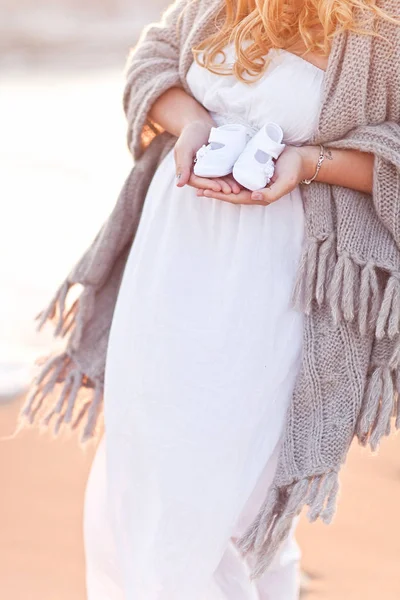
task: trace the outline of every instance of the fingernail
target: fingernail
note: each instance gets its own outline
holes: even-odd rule
[[[257,193],[253,193],[251,197],[254,200],[262,200],[263,198],[262,194],[255,192]]]
[[[178,183],[181,177],[181,173],[178,173],[176,176],[176,183]]]

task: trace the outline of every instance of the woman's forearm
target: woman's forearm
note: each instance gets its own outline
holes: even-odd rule
[[[316,181],[345,187],[371,194],[373,185],[373,177],[374,155],[354,150],[325,149],[325,159],[317,176]],[[306,167],[306,179],[313,177],[315,173],[320,151],[320,146],[305,146],[300,149],[303,154]]]
[[[153,105],[149,114],[149,118],[164,129],[175,136],[179,137],[185,127],[193,122],[200,121],[208,123],[211,127],[214,123],[207,110],[198,102],[192,97],[180,88],[171,88],[161,95]]]

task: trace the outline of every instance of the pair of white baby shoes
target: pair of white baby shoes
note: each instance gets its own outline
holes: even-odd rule
[[[225,176],[232,173],[235,180],[244,187],[252,191],[264,188],[270,181],[274,173],[274,162],[280,155],[286,146],[282,143],[283,131],[279,125],[270,122],[265,125],[248,141],[246,128],[239,124],[230,124],[212,128],[207,145],[202,146],[197,153],[194,168],[195,175],[211,178]]]

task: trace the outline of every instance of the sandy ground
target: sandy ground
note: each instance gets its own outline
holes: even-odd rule
[[[27,431],[15,439],[0,442],[0,479],[3,483],[0,502],[0,578],[1,598],[5,600],[85,600],[84,581],[84,560],[82,544],[82,512],[84,488],[94,449],[81,450],[75,439],[52,440],[48,435],[39,435],[33,431]],[[303,567],[305,574],[305,600],[399,600],[399,595],[400,523],[399,519],[400,483],[400,436],[384,442],[379,456],[372,456],[355,446],[342,478],[342,490],[337,517],[330,527],[318,523],[310,525],[304,518],[299,526],[298,537],[303,553]],[[0,436],[4,437],[12,432],[19,404],[19,400],[0,408]]]
[[[0,78],[0,244],[2,293],[0,297],[0,437],[11,435],[20,400],[6,402],[1,390],[13,393],[24,383],[33,357],[49,346],[49,335],[35,335],[32,318],[44,305],[54,288],[92,238],[111,207],[130,164],[124,141],[124,123],[120,102],[122,83],[121,68],[96,68],[31,72],[21,69],[2,72]],[[81,534],[82,508],[84,487],[94,448],[81,452],[74,439],[53,441],[48,437],[29,431],[10,441],[0,441],[0,600],[84,600],[84,562]],[[343,476],[343,488],[338,516],[332,527],[300,523],[299,538],[304,554],[303,567],[307,577],[307,598],[322,600],[399,600],[398,567],[400,556],[400,522],[399,517],[400,489],[400,437],[385,442],[377,458],[355,447]]]

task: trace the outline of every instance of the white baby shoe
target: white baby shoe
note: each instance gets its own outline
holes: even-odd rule
[[[198,176],[211,178],[216,177],[222,177],[230,174],[236,161],[245,148],[247,141],[247,130],[243,125],[237,124],[228,124],[220,127],[212,127],[209,137],[208,145],[203,145],[197,152],[194,167],[194,174]]]
[[[283,132],[280,126],[275,123],[270,122],[263,126],[251,139],[233,167],[233,175],[236,181],[244,187],[252,191],[258,190],[264,188],[270,181],[274,173],[274,159],[276,160],[284,150],[285,146],[282,142],[283,136]]]

